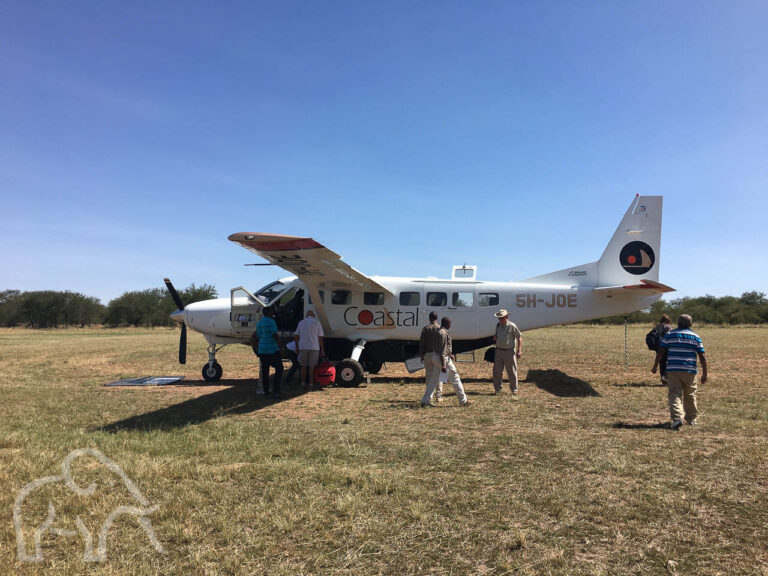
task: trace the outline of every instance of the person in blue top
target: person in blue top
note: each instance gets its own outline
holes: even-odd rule
[[[662,360],[666,358],[666,364],[668,393],[672,430],[679,430],[683,424],[683,419],[691,425],[695,425],[698,412],[696,399],[697,385],[696,379],[697,373],[697,357],[701,364],[702,371],[701,384],[705,384],[707,380],[707,366],[704,349],[701,338],[691,330],[692,320],[691,315],[683,314],[678,318],[678,329],[670,330],[661,340],[651,372],[655,374]]]
[[[252,337],[252,344],[260,361],[260,381],[265,395],[270,396],[269,372],[270,366],[276,368],[270,395],[274,397],[281,397],[281,382],[283,370],[282,358],[280,353],[282,346],[279,340],[277,324],[274,318],[274,310],[270,307],[264,309],[262,319],[257,323],[256,330]]]

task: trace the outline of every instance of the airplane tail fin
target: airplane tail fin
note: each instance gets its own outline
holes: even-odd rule
[[[572,286],[617,287],[642,284],[651,285],[658,284],[662,213],[662,196],[642,196],[636,195],[599,260],[594,262],[527,279],[525,282],[546,284],[570,282]]]
[[[633,201],[597,264],[598,286],[611,286],[644,281],[658,282],[662,215],[662,196],[642,196],[638,195]]]

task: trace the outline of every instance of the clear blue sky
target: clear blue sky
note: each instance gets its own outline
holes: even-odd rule
[[[160,287],[166,275],[180,288],[193,282],[214,284],[222,296],[237,284],[255,288],[284,273],[274,268],[242,267],[259,259],[226,240],[229,233],[247,231],[311,236],[342,255],[348,263],[367,274],[447,277],[453,264],[478,264],[480,280],[516,280],[597,259],[636,193],[665,196],[660,279],[686,295],[737,295],[754,288],[768,293],[768,274],[762,264],[768,250],[768,5],[765,1],[711,2],[516,2],[512,1],[464,2],[37,2],[0,0],[0,289],[67,289],[99,297],[104,303],[126,291]]]

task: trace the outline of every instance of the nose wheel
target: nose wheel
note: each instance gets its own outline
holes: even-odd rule
[[[209,361],[202,367],[202,377],[207,382],[216,382],[221,379],[223,372],[221,365],[216,361],[215,356],[217,352],[228,344],[225,344],[218,346],[214,343],[210,343],[207,350],[208,351]]]
[[[224,371],[221,366],[218,362],[214,361],[205,364],[202,369],[202,376],[206,382],[216,382],[220,380]]]

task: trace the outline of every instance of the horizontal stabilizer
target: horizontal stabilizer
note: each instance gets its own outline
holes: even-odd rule
[[[641,284],[636,284],[621,286],[614,286],[593,288],[593,292],[597,294],[609,296],[627,294],[634,292],[641,291],[651,294],[661,294],[675,291],[675,289],[663,284],[649,280],[640,280]]]

